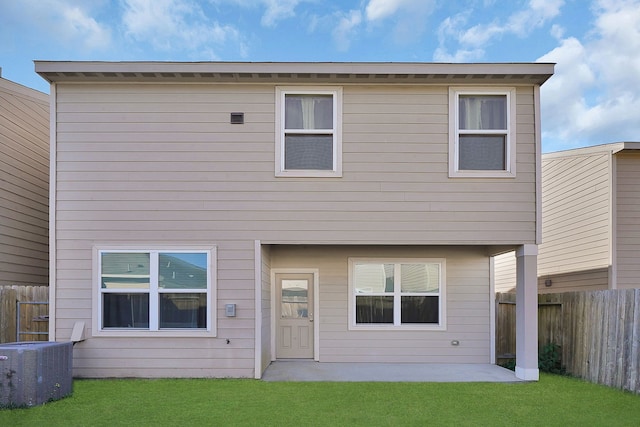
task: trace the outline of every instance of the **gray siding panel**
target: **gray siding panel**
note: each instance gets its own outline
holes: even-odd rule
[[[611,183],[610,166],[610,152],[605,152],[545,159],[543,155],[542,172],[542,209],[543,237],[538,260],[538,275],[545,276],[608,267],[611,259],[610,248],[611,243],[610,232],[611,205],[610,194]]]
[[[49,100],[47,95],[0,78],[0,181],[2,185],[0,192],[0,285],[48,285],[48,234],[49,150]]]
[[[621,289],[628,288],[640,288],[640,153],[635,152],[624,152],[614,155],[617,167],[617,245],[617,287]]]
[[[343,137],[343,175],[342,179],[282,178],[274,177],[275,134],[274,87],[265,85],[244,86],[184,85],[60,85],[58,89],[58,195],[60,217],[77,212],[118,210],[123,215],[134,213],[145,219],[150,211],[182,211],[201,212],[202,227],[217,229],[215,221],[224,221],[224,230],[245,230],[245,220],[236,220],[238,214],[252,216],[254,238],[273,241],[309,241],[308,231],[344,230],[341,241],[355,243],[377,243],[380,228],[400,231],[382,240],[390,242],[469,243],[485,242],[499,244],[535,241],[534,147],[533,130],[525,124],[533,122],[532,89],[518,88],[518,177],[514,179],[449,179],[447,175],[448,132],[447,123],[447,86],[386,87],[382,86],[345,86],[344,91]],[[229,112],[237,110],[245,112],[245,125],[229,125]],[[94,229],[90,219],[75,218],[73,228]],[[228,213],[227,222],[222,218],[211,221],[207,215],[208,210]],[[182,228],[181,217],[175,216],[174,228]],[[308,220],[322,211],[325,220]],[[102,222],[96,226],[111,230],[111,224]],[[407,239],[405,229],[416,237]],[[247,113],[259,107],[258,115]],[[279,232],[275,239],[270,231]]]
[[[511,292],[515,292],[517,276],[516,275],[516,261],[515,252],[508,252],[494,257],[494,287],[496,293]]]
[[[539,277],[538,284],[538,289],[539,293],[555,293],[570,292],[587,291],[604,290],[608,289],[609,281],[609,268],[599,268],[597,269],[586,269],[579,271],[554,275]],[[546,285],[547,280],[551,280],[551,286]]]

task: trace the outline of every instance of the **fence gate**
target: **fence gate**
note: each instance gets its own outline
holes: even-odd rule
[[[16,320],[16,341],[48,341],[48,302],[29,302],[17,301]]]

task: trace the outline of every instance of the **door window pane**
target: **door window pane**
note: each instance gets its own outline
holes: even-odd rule
[[[286,318],[308,318],[308,280],[287,280],[285,279],[281,281],[281,317]]]

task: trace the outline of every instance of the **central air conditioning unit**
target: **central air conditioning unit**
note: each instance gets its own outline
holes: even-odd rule
[[[72,342],[17,342],[15,343],[0,344],[0,407],[29,407],[60,399],[72,393],[72,354],[73,346]]]

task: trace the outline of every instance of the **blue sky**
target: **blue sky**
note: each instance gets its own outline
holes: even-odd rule
[[[33,60],[280,61],[485,62],[556,62],[556,73],[542,88],[543,150],[547,152],[619,141],[639,141],[640,135],[640,0],[271,0],[0,0],[0,62],[2,77],[47,93],[48,84],[34,72]]]

